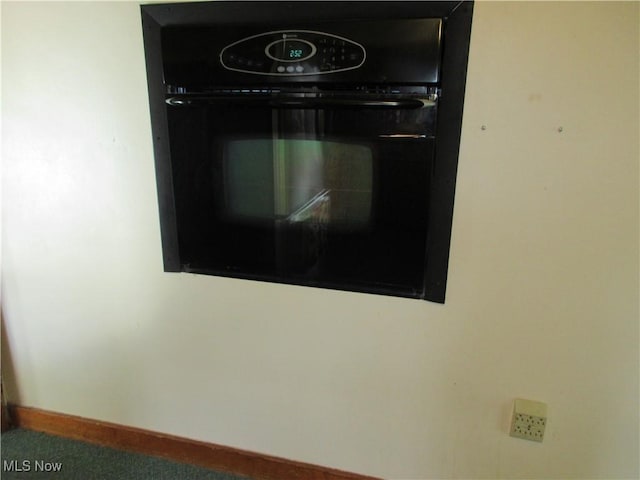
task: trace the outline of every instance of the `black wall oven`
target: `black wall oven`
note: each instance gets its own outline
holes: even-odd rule
[[[209,3],[146,5],[142,10],[165,270],[190,272],[444,301],[472,5],[466,2],[213,2]]]

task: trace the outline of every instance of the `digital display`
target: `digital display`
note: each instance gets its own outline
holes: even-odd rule
[[[312,43],[305,40],[287,38],[287,39],[278,40],[268,45],[266,49],[266,52],[268,56],[276,60],[287,61],[297,61],[306,59],[314,55],[316,51],[316,47]]]

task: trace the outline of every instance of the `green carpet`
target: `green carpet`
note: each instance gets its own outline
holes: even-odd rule
[[[1,434],[1,462],[0,475],[3,480],[51,479],[68,480],[127,480],[131,479],[174,480],[250,480],[245,477],[217,472],[203,468],[166,460],[160,458],[101,447],[83,442],[17,428]]]

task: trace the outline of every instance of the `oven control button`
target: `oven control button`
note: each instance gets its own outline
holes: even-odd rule
[[[294,67],[292,66],[288,66],[287,65],[286,70],[289,73],[293,73],[294,71]]]
[[[281,65],[279,66],[278,66],[276,70],[280,73],[284,73],[285,71],[285,67]]]
[[[303,67],[299,65],[295,67],[295,71],[299,73],[302,73],[304,71],[304,67]]]

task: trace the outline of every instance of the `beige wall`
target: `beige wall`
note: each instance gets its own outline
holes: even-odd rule
[[[454,222],[448,298],[445,306],[414,300],[162,272],[150,130],[139,13],[136,3],[2,3],[2,228],[2,305],[8,341],[3,345],[3,370],[11,399],[24,405],[111,421],[359,472],[394,478],[630,478],[638,476],[638,357],[639,3],[478,3],[474,20]],[[542,445],[508,437],[509,410],[514,396],[541,400],[549,404],[549,425]]]

